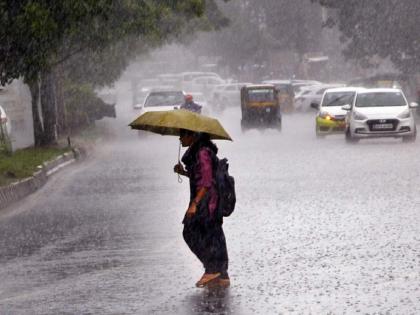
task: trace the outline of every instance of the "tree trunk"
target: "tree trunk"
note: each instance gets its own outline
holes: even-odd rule
[[[56,77],[55,84],[56,93],[57,111],[57,121],[58,125],[57,132],[58,130],[58,135],[64,135],[67,131],[68,127],[67,124],[65,107],[64,96],[64,86],[63,69],[62,65],[58,65],[55,70],[55,79]]]
[[[44,133],[44,126],[42,116],[41,104],[40,99],[40,81],[38,77],[32,81],[28,82],[31,94],[32,100],[32,106],[33,124],[34,132],[35,146],[42,146],[42,137]]]
[[[51,145],[55,145],[57,142],[57,106],[55,88],[55,77],[54,72],[50,71],[42,73],[41,88],[41,101],[42,115],[44,122],[44,132],[42,136],[41,144],[45,146]]]
[[[54,75],[50,72],[45,72],[37,78],[29,82],[28,83],[31,92],[32,100],[32,109],[34,130],[35,146],[45,146],[57,144],[57,111],[55,91],[54,84],[55,84]]]

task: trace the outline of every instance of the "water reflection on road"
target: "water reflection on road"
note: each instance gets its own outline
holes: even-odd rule
[[[53,178],[39,191],[23,201],[0,213],[0,314],[205,314],[352,313],[420,313],[419,276],[420,216],[418,212],[420,179],[419,143],[408,144],[396,139],[381,139],[362,141],[356,145],[348,145],[340,135],[317,140],[314,133],[314,120],[311,114],[285,115],[283,130],[251,130],[242,135],[239,126],[239,110],[229,110],[221,118],[235,142],[218,142],[220,156],[229,158],[231,170],[237,181],[238,204],[235,213],[224,222],[229,251],[232,286],[229,290],[212,291],[198,289],[193,286],[202,273],[202,268],[183,242],[181,222],[188,197],[187,182],[179,185],[172,169],[177,160],[178,148],[177,138],[140,135],[126,128],[128,117],[114,124],[115,137],[110,142],[102,144],[88,160],[65,170]]]

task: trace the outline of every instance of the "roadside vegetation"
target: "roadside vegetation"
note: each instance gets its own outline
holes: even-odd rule
[[[52,147],[50,148],[44,147],[42,148],[30,148],[18,150],[11,155],[4,151],[0,151],[0,186],[3,186],[24,178],[29,177],[37,170],[37,166],[41,165],[43,162],[51,160],[66,152],[70,151],[70,148],[64,148]]]
[[[31,90],[35,148],[20,150],[12,153],[10,142],[4,136],[0,143],[0,186],[31,175],[41,163],[63,153],[65,149],[56,148],[56,144],[69,137],[74,139],[80,136],[80,142],[85,143],[96,137],[95,121],[105,117],[115,117],[115,104],[107,104],[95,94],[95,90],[112,85],[119,78],[130,62],[154,48],[169,42],[179,42],[182,34],[191,34],[191,29],[198,31],[209,31],[227,25],[228,21],[221,14],[215,0],[201,0],[153,1],[146,4],[142,1],[53,1],[29,0],[10,2],[0,0],[0,35],[6,44],[0,50],[0,85],[9,84],[13,79],[23,78]]]

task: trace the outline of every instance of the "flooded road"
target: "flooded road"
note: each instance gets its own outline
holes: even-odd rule
[[[251,130],[242,135],[239,123],[239,111],[230,110],[221,119],[234,139],[234,143],[218,142],[219,157],[229,157],[231,174],[235,176],[238,202],[234,213],[224,224],[230,259],[231,288],[225,291],[213,292],[195,288],[194,283],[202,274],[201,266],[182,240],[182,218],[187,207],[188,193],[187,181],[179,185],[172,169],[177,160],[178,143],[176,138],[156,136],[138,136],[137,132],[124,129],[128,121],[119,121],[115,128],[119,134],[112,141],[102,144],[88,160],[65,169],[51,179],[45,187],[16,205],[0,212],[0,314],[212,314],[347,313],[391,313],[412,314],[420,312],[420,144],[393,139],[375,139],[349,146],[340,135],[319,139],[315,138],[313,114],[286,115],[282,132]]]

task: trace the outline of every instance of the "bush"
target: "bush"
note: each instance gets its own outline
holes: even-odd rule
[[[93,124],[95,121],[105,117],[115,117],[115,109],[114,105],[108,104],[106,103],[96,95],[93,89],[90,85],[79,85],[73,84],[66,86],[64,94],[65,100],[66,117],[67,127],[74,131],[83,129]]]

